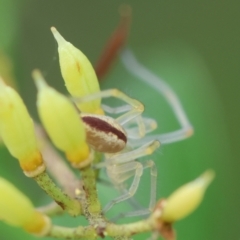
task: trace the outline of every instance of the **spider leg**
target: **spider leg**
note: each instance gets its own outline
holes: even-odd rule
[[[114,205],[118,203],[126,200],[132,197],[135,193],[136,192],[139,185],[140,180],[143,170],[143,165],[137,162],[131,162],[132,166],[130,166],[135,168],[135,173],[134,178],[130,187],[128,191],[124,194],[116,198],[111,201],[104,207],[103,212],[104,213],[105,213],[111,209]],[[126,165],[125,163],[125,168],[128,169],[128,165],[130,163],[127,163]],[[134,163],[135,166],[134,167],[132,163]]]
[[[127,111],[130,111],[131,110],[131,106],[129,105],[125,105],[117,107],[111,107],[107,105],[103,104],[101,104],[102,107],[104,111],[110,114],[118,114],[123,113]]]
[[[116,154],[113,155],[108,157],[107,161],[112,163],[113,164],[122,164],[144,156],[150,155],[160,146],[160,142],[155,140],[154,140],[138,148],[131,151],[122,153]]]
[[[118,122],[122,125],[139,115],[144,111],[144,107],[141,102],[128,96],[119,90],[117,89],[109,89],[107,90],[103,90],[103,91],[88,95],[81,98],[73,98],[74,102],[78,103],[82,103],[92,101],[96,99],[106,98],[113,97],[117,98],[127,103],[131,106],[131,110],[124,114],[118,118],[117,117]]]
[[[150,168],[151,185],[150,190],[150,196],[149,209],[148,207],[150,213],[151,212],[152,212],[155,206],[156,206],[156,202],[157,196],[156,198],[157,188],[157,168],[153,160],[148,160],[147,163],[146,167],[149,168]]]
[[[151,155],[160,145],[160,142],[154,140],[138,148],[131,151],[125,152],[121,152],[117,154],[105,154],[105,161],[94,165],[92,166],[96,169],[99,169],[104,167],[108,167],[110,165],[116,165],[126,163],[143,156]]]
[[[114,164],[110,164],[110,165],[106,167],[107,171],[107,173],[109,177],[112,181],[114,185],[118,185],[121,183],[122,183],[128,179],[135,174],[136,166],[136,161],[132,161],[127,163],[119,165]]]
[[[144,110],[144,107],[142,103],[128,96],[122,92],[117,89],[110,89],[106,90],[103,90],[103,91],[88,95],[81,98],[73,98],[74,103],[82,103],[92,101],[98,99],[113,97],[117,98],[125,102],[131,106],[130,110],[129,111],[124,113],[115,120],[121,125],[123,125],[135,118],[137,117],[137,122],[139,129],[139,135],[144,136],[145,136],[145,126],[143,120],[141,116]],[[124,106],[121,108],[125,109],[127,108]],[[121,111],[123,110],[120,108],[120,112]],[[119,110],[118,108],[117,111],[119,111]],[[112,111],[109,109],[108,109],[108,110]]]
[[[129,204],[134,210],[135,211],[144,209],[143,208],[143,206],[133,197],[127,200],[127,201]],[[123,185],[125,184],[121,184],[121,185],[115,187],[119,190],[119,192],[122,194],[124,194],[127,190],[125,186]]]
[[[125,129],[127,133],[128,139],[139,139],[143,137],[139,134],[139,130],[138,127],[133,127],[129,126],[131,125],[133,121],[131,121],[126,124],[125,125]],[[146,134],[150,132],[151,132],[157,128],[157,123],[154,119],[143,117],[142,118],[144,125],[145,131],[145,135]],[[137,120],[135,119],[134,119],[135,121]]]
[[[130,138],[135,139],[142,138],[141,133],[140,135],[139,127],[135,127],[131,127],[132,124],[137,123],[138,126],[142,123],[140,121],[140,123],[138,122],[141,117],[144,125],[145,133],[146,134],[150,132],[151,132],[157,128],[157,122],[153,119],[140,116],[137,117],[125,123],[124,128],[126,131],[129,139]],[[111,107],[107,105],[103,104],[101,105],[104,111],[110,114],[118,114],[126,112],[131,110],[131,106],[129,105],[125,105],[118,107]]]
[[[153,140],[156,139],[162,143],[160,144],[169,144],[171,143],[180,141],[192,136],[193,132],[193,129],[189,128],[187,129],[182,129],[174,131],[169,133],[161,134],[155,134],[147,136],[141,139],[137,139],[133,141],[132,142],[130,138],[129,140],[129,144],[133,147],[137,147],[142,145],[145,144],[145,143]]]
[[[162,144],[167,144],[185,139],[193,135],[193,128],[189,121],[185,112],[177,96],[170,86],[159,77],[153,73],[140,63],[137,60],[132,52],[128,49],[124,49],[121,53],[121,59],[126,68],[130,71],[129,72],[143,82],[149,85],[160,93],[166,100],[169,104],[173,111],[182,129],[164,134],[160,134],[154,135],[149,137],[147,141],[154,139],[158,139]]]
[[[152,233],[151,237],[146,240],[158,240],[160,238],[160,234],[156,231]]]
[[[147,209],[139,209],[141,210],[136,210],[134,211],[121,213],[114,217],[110,219],[110,221],[115,223],[120,219],[122,219],[128,217],[135,217],[149,215],[149,210]]]
[[[143,163],[143,168],[150,168],[151,185],[150,190],[150,198],[149,207],[146,209],[140,209],[130,212],[121,213],[112,219],[111,220],[115,222],[119,219],[121,218],[128,217],[132,217],[148,215],[152,212],[156,204],[157,180],[157,169],[155,164],[154,161],[150,160],[147,161]]]

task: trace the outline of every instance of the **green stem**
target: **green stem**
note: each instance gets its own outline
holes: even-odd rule
[[[148,219],[147,219],[133,223],[118,225],[110,223],[106,226],[105,232],[107,236],[115,237],[117,239],[125,239],[120,237],[129,237],[136,234],[146,232],[152,231],[155,227],[156,223],[157,222],[153,220],[155,219],[150,218]]]
[[[92,240],[97,239],[97,235],[94,228],[92,227],[84,227],[80,226],[76,228],[70,228],[58,226],[55,226],[53,225],[48,236],[56,238],[67,239],[72,239],[87,240],[85,239]]]
[[[92,168],[91,166],[84,167],[86,168],[81,169],[81,178],[83,183],[83,187],[85,191],[86,195],[87,213],[85,213],[86,216],[90,222],[91,223],[98,223],[103,221],[102,215],[101,211],[102,211],[101,205],[99,200],[98,197],[96,186],[96,183],[95,172]]]
[[[101,162],[103,155],[103,154],[99,152],[95,152],[93,163],[93,165],[95,165],[99,163],[100,162]],[[94,170],[95,174],[95,178],[98,179],[100,171],[100,169],[96,169]]]
[[[38,211],[48,216],[54,216],[60,214],[64,213],[63,212],[63,209],[57,204],[55,203],[57,202],[52,202],[44,206],[38,207],[37,210]]]
[[[52,180],[49,175],[45,172],[44,172],[33,178],[44,191],[63,209],[69,212],[69,214],[74,216],[79,215],[81,211],[81,207],[80,203],[76,200],[71,198],[60,189]]]
[[[58,226],[53,225],[48,236],[56,238],[85,240],[86,239],[90,240],[94,240],[98,238],[98,237],[102,237],[103,238],[107,236],[112,237],[117,240],[125,240],[130,239],[131,236],[134,235],[145,232],[147,232],[155,230],[156,225],[155,227],[156,222],[151,218],[145,220],[133,223],[127,224],[118,225],[111,223],[106,223],[106,225],[101,227],[91,226],[86,227],[80,226],[76,228],[69,228]]]

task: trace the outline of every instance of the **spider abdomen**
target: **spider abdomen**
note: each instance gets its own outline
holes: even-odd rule
[[[85,126],[86,132],[87,141],[90,146],[95,150],[100,152],[109,153],[113,153],[120,152],[125,146],[127,141],[127,137],[125,132],[121,125],[116,122],[113,118],[107,116],[101,115],[89,114],[81,113],[81,117]]]

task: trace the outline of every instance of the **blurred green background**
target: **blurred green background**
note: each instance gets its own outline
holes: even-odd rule
[[[24,0],[20,1],[8,0],[0,0],[0,48],[13,59],[14,72],[19,90],[32,115],[37,119],[35,104],[36,98],[36,91],[30,75],[33,68],[39,68],[45,73],[48,83],[66,94],[60,74],[57,58],[57,46],[48,28],[56,26],[63,36],[84,52],[94,64],[97,60],[105,43],[119,21],[118,8],[123,2],[132,5],[133,14],[132,25],[128,45],[136,55],[139,61],[170,84],[179,97],[195,130],[194,136],[187,140],[163,146],[151,157],[157,164],[159,172],[158,183],[158,198],[168,196],[174,189],[188,181],[192,180],[208,168],[214,169],[217,175],[215,180],[208,190],[204,201],[194,214],[175,224],[179,240],[207,240],[240,239],[239,228],[240,213],[238,204],[240,200],[239,181],[240,169],[239,156],[240,114],[239,110],[240,94],[239,46],[240,40],[240,32],[237,26],[240,21],[240,2],[236,0],[223,1],[191,0],[178,0],[166,1],[156,0],[148,1],[138,0],[126,1],[114,0],[90,1]],[[179,127],[169,107],[161,96],[153,89],[141,83],[127,72],[118,59],[103,83],[102,88],[116,87],[143,102],[146,107],[146,116],[154,117],[159,123],[159,132],[168,132]],[[0,148],[0,175],[7,178],[31,198],[37,206],[49,201],[35,183],[23,175],[16,160],[11,157],[6,149]],[[36,239],[20,230],[10,227],[0,222],[0,240]],[[149,171],[145,172],[136,198],[144,206],[148,205]],[[100,185],[99,190],[102,201],[106,203],[109,199],[109,191],[116,195],[115,191]],[[111,209],[110,216],[130,209],[125,203]],[[64,225],[77,224],[78,220],[61,219],[55,218],[56,223]],[[146,239],[148,234],[133,237],[135,239]],[[129,221],[137,219],[126,219]]]

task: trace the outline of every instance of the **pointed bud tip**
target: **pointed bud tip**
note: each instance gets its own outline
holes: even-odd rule
[[[39,91],[43,89],[47,86],[47,84],[40,70],[36,69],[32,71],[32,76],[36,85],[36,86]]]
[[[23,226],[25,222],[30,220],[31,219],[34,212],[34,208],[29,198],[16,188],[12,183],[5,179],[1,177],[0,180],[0,189],[1,193],[0,204],[0,218],[7,223],[14,226]]]
[[[210,169],[206,171],[198,178],[195,180],[200,181],[198,180],[202,181],[202,182],[206,187],[212,182],[215,177],[215,172],[212,170]]]
[[[121,17],[128,17],[132,15],[132,9],[130,5],[128,4],[122,4],[119,8],[119,13]]]
[[[52,27],[50,28],[54,37],[58,44],[58,45],[66,43],[66,41],[62,36],[57,30],[55,27]]]
[[[54,26],[53,26],[50,28],[53,34],[58,31],[57,30]]]
[[[0,77],[0,87],[6,86],[6,84],[1,76]]]
[[[162,205],[158,205],[163,208],[163,212],[161,218],[163,221],[168,222],[174,222],[183,218],[192,213],[199,205],[202,201],[204,196],[205,191],[208,186],[212,181],[214,178],[215,174],[213,170],[207,170],[201,175],[196,179],[186,184],[179,188],[171,194],[162,207]]]

